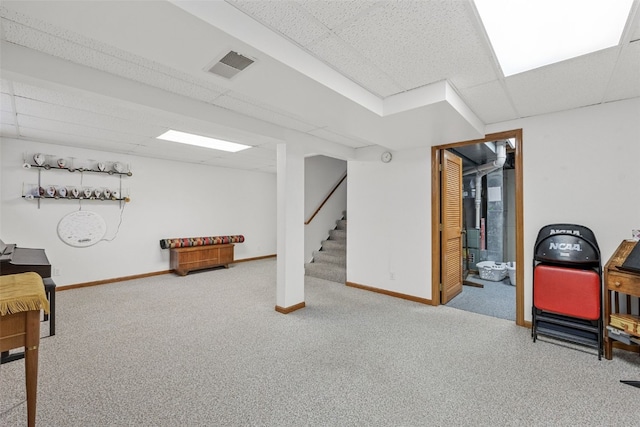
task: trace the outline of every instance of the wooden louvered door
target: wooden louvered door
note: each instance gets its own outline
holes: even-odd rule
[[[462,162],[461,158],[454,155],[445,150],[442,157],[441,192],[441,231],[441,303],[445,304],[452,299],[462,291],[463,281],[462,242]]]

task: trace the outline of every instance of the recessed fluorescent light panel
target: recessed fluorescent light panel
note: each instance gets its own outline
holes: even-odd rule
[[[191,134],[173,130],[169,130],[156,138],[159,139],[181,143],[230,152],[236,152],[250,148],[251,146],[217,139],[208,137]]]
[[[618,44],[630,12],[632,0],[474,0],[477,9],[505,77],[614,46]]]

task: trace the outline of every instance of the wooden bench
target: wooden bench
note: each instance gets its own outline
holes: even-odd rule
[[[228,265],[234,261],[234,244],[220,244],[218,245],[196,246],[170,249],[170,265],[172,270],[181,276],[185,276],[191,271],[223,266],[228,269]]]
[[[228,269],[229,263],[234,262],[234,244],[244,242],[244,235],[229,235],[227,236],[213,236],[182,238],[160,239],[160,247],[163,249],[170,249],[170,266],[178,275],[185,276],[191,271],[211,268],[223,266]]]

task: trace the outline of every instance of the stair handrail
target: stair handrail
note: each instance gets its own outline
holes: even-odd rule
[[[337,189],[347,177],[347,172],[344,173],[344,174],[330,192],[310,217],[307,221],[304,222],[305,225],[308,225],[314,218],[319,212],[325,204],[334,193]]]

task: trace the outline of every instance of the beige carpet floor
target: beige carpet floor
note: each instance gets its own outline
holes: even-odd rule
[[[640,379],[640,356],[617,350],[613,361],[599,361],[593,350],[542,339],[533,344],[528,329],[515,326],[513,322],[442,306],[434,307],[373,293],[318,279],[306,278],[304,309],[285,315],[275,312],[275,259],[235,264],[232,268],[191,274],[185,277],[168,275],[58,292],[57,335],[41,340],[37,426],[497,426],[617,426],[638,424],[640,411],[640,389],[619,383],[619,379]],[[23,361],[14,362],[0,366],[0,426],[26,426]]]

